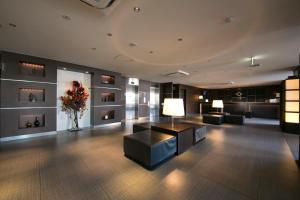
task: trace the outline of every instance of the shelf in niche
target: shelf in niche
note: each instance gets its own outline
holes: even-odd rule
[[[104,120],[111,120],[115,118],[115,111],[113,110],[109,110],[111,111],[106,111],[102,113],[101,119]]]
[[[27,102],[34,103],[41,102],[45,102],[45,90],[43,89],[24,88],[23,88],[19,88],[19,102]]]
[[[101,75],[101,83],[103,84],[114,85],[115,83],[115,76],[107,75]]]
[[[115,93],[110,93],[106,92],[108,93],[101,93],[101,102],[115,102]]]
[[[45,127],[45,114],[26,114],[24,115],[20,115],[19,118],[19,123],[18,128],[21,129],[25,129],[36,128]],[[37,123],[38,121],[39,123],[39,124]],[[30,125],[32,126],[29,126]]]
[[[21,74],[30,76],[45,77],[45,65],[43,64],[31,63],[23,61],[19,61],[19,63]]]

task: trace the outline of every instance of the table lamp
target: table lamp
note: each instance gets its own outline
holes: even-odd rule
[[[219,108],[223,109],[224,107],[223,101],[221,100],[213,100],[212,105],[213,108],[217,108],[217,112],[218,112],[218,108]],[[222,113],[222,110],[221,111]]]
[[[165,98],[164,100],[163,111],[163,115],[171,116],[172,118],[172,127],[174,127],[174,124],[173,117],[184,116],[185,114],[183,102],[183,99],[177,98]]]

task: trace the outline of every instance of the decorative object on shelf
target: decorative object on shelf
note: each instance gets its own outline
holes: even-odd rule
[[[72,124],[72,129],[69,130],[71,131],[76,131],[80,130],[78,124],[78,111],[80,114],[79,118],[83,117],[84,112],[87,108],[86,107],[86,102],[88,99],[89,95],[84,88],[81,83],[77,81],[73,81],[72,84],[72,89],[66,91],[66,95],[65,96],[61,96],[60,99],[62,102],[62,111],[63,111],[70,115],[71,118],[73,123]]]
[[[40,125],[40,120],[39,122],[38,117],[35,117],[34,125],[35,127],[39,127]]]
[[[26,128],[31,128],[32,127],[32,123],[28,121],[27,121],[25,125],[26,125]]]
[[[115,100],[115,94],[114,93],[110,93],[104,92],[105,93],[101,93],[101,102],[114,102]]]
[[[113,110],[109,110],[111,111],[105,111],[105,112],[101,114],[101,119],[104,120],[110,120],[114,119],[115,113],[115,111]]]
[[[33,103],[37,102],[37,98],[36,95],[35,95],[32,93],[30,93],[29,96],[29,101]]]

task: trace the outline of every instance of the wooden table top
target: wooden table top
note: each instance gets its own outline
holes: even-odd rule
[[[152,126],[165,129],[172,131],[179,132],[181,132],[187,129],[190,129],[196,127],[192,124],[182,123],[174,123],[174,126],[171,125],[173,124],[169,122],[167,123],[154,123]]]

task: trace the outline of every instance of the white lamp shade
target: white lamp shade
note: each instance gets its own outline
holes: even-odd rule
[[[212,105],[213,108],[224,108],[223,101],[221,100],[213,100]]]
[[[175,98],[165,98],[164,101],[163,109],[163,113],[164,115],[173,116],[184,116],[185,112],[184,111],[183,99]]]

